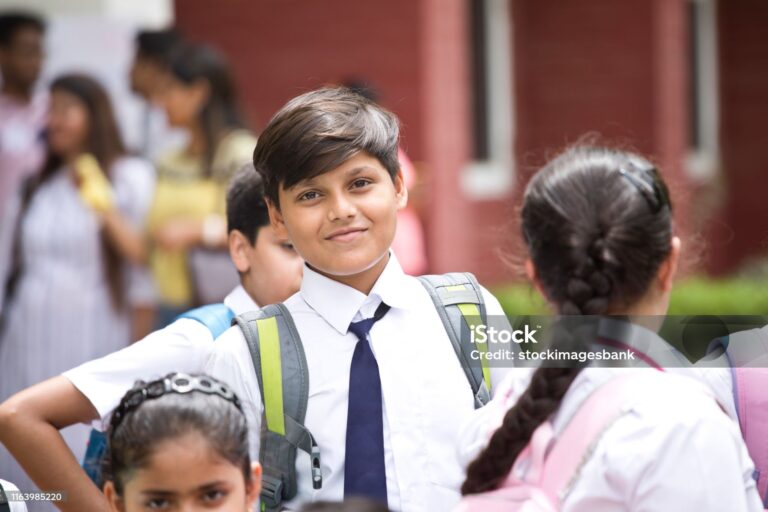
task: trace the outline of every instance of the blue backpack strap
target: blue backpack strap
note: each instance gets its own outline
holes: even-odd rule
[[[106,454],[108,441],[106,433],[95,429],[91,429],[86,451],[83,461],[82,466],[84,470],[89,477],[100,490],[104,482],[103,481],[102,469],[104,458]]]
[[[283,304],[269,305],[257,312],[250,312],[236,317],[235,321],[242,331],[249,349],[260,389],[264,410],[263,420],[260,435],[260,460],[263,470],[261,498],[261,511],[282,511],[282,503],[295,497],[298,491],[296,471],[296,461],[297,449],[310,454],[313,489],[322,488],[320,452],[316,442],[304,423],[307,408],[309,388],[309,374],[303,346],[290,313]]]
[[[177,319],[188,318],[199,322],[209,329],[214,339],[218,338],[220,335],[230,327],[235,316],[234,312],[222,303],[203,306],[186,312],[180,315]]]
[[[214,340],[231,326],[235,313],[222,303],[203,306],[183,313],[176,319],[186,318],[194,320],[204,325],[211,333]],[[94,483],[101,489],[103,483],[102,476],[102,466],[108,443],[106,433],[92,428],[82,466],[85,471]]]
[[[491,386],[490,369],[487,359],[482,358],[479,362],[472,362],[471,352],[478,350],[487,350],[487,343],[473,343],[470,330],[479,324],[488,325],[488,319],[482,290],[472,273],[449,273],[442,275],[425,275],[418,278],[430,295],[474,394],[476,409],[486,405],[490,399]]]

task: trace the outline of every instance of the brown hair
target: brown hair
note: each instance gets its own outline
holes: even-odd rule
[[[109,178],[109,169],[115,161],[126,153],[107,93],[96,81],[87,76],[79,74],[69,74],[60,77],[53,81],[50,87],[51,92],[62,91],[77,97],[83,104],[88,114],[88,130],[85,147],[96,159]],[[22,195],[21,211],[18,219],[14,241],[11,272],[4,290],[6,300],[12,297],[17,283],[23,271],[21,253],[21,227],[23,218],[35,194],[43,184],[56,174],[63,164],[62,158],[49,149],[44,165],[40,173],[25,185]],[[124,283],[121,257],[102,232],[101,237],[102,250],[105,258],[105,274],[113,306],[117,309],[124,307]]]
[[[278,192],[280,187],[287,189],[304,180],[318,176],[339,166],[359,152],[365,152],[379,160],[393,180],[399,168],[397,152],[399,137],[399,123],[395,115],[357,93],[345,88],[322,88],[301,95],[291,100],[276,113],[258,139],[253,158],[255,168],[264,177],[266,197],[279,208]]]
[[[671,209],[666,186],[652,165],[637,155],[603,148],[577,147],[567,151],[549,163],[534,176],[526,190],[522,215],[523,235],[538,278],[547,298],[556,304],[562,315],[601,315],[633,303],[645,293],[659,267],[670,253],[673,227]],[[504,479],[535,430],[559,408],[561,400],[584,365],[570,364],[566,367],[539,367],[533,375],[529,385],[514,407],[509,410],[486,448],[469,467],[462,489],[464,495],[495,489]],[[555,324],[552,347],[561,350],[585,350],[595,338],[596,322],[587,320],[573,329],[574,319]]]

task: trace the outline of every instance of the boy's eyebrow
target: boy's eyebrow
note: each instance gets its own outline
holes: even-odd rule
[[[349,177],[355,176],[366,170],[375,170],[375,168],[369,165],[362,165],[351,169],[346,172],[346,176]],[[316,177],[306,179],[299,182],[293,187],[291,187],[292,189],[300,187],[311,186],[315,185],[315,181],[318,176],[314,176]]]

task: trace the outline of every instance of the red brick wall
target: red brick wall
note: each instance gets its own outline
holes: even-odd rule
[[[677,190],[684,190],[681,163],[686,150],[685,53],[685,29],[683,3],[679,0],[589,0],[561,0],[555,3],[526,0],[512,0],[512,20],[515,90],[517,184],[513,199],[485,204],[475,214],[475,225],[488,227],[478,231],[484,242],[495,236],[490,227],[506,226],[501,232],[506,254],[514,259],[520,257],[518,229],[515,222],[520,197],[530,175],[552,155],[585,135],[599,133],[602,143],[623,145],[651,157],[660,164],[667,178],[677,184]],[[481,273],[489,282],[511,275],[493,251],[485,250],[479,257]],[[677,197],[677,209],[684,224],[687,198]]]
[[[382,103],[395,111],[403,121],[404,146],[415,161],[422,162],[427,175],[428,246],[434,271],[471,270],[487,283],[508,280],[511,274],[497,255],[514,233],[515,206],[528,177],[550,154],[590,132],[600,132],[607,142],[623,142],[659,161],[668,175],[678,179],[685,143],[685,85],[683,0],[561,0],[555,3],[530,0],[511,0],[515,99],[517,185],[508,200],[471,203],[461,196],[458,180],[470,154],[469,57],[465,0],[369,0],[354,2],[339,0],[225,0],[214,4],[203,0],[176,0],[176,14],[179,25],[190,37],[215,42],[230,56],[256,128],[261,128],[280,105],[295,94],[322,84],[352,76],[367,78],[380,89]]]
[[[233,65],[243,101],[253,127],[259,131],[280,106],[293,96],[330,82],[339,82],[348,78],[363,78],[371,82],[380,92],[380,101],[399,115],[403,123],[404,145],[415,159],[421,158],[420,119],[420,101],[418,83],[419,3],[409,0],[369,0],[352,2],[343,0],[222,0],[176,0],[175,12],[178,25],[189,38],[214,43],[226,53]]]
[[[768,60],[768,2],[761,0],[727,0],[718,3],[720,54],[721,144],[723,171],[728,193],[721,220],[725,223],[716,232],[712,241],[712,270],[720,273],[735,269],[747,258],[768,253],[768,211],[766,207],[766,184],[768,180]]]

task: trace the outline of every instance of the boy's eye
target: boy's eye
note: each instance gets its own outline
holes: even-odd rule
[[[366,186],[370,184],[371,182],[370,180],[361,178],[354,181],[351,186],[353,188],[361,188]]]
[[[301,201],[307,201],[315,199],[320,196],[319,195],[316,191],[306,191],[297,198]]]
[[[293,244],[291,243],[286,242],[281,244],[281,248],[282,248],[287,251],[294,252],[295,250]]]

